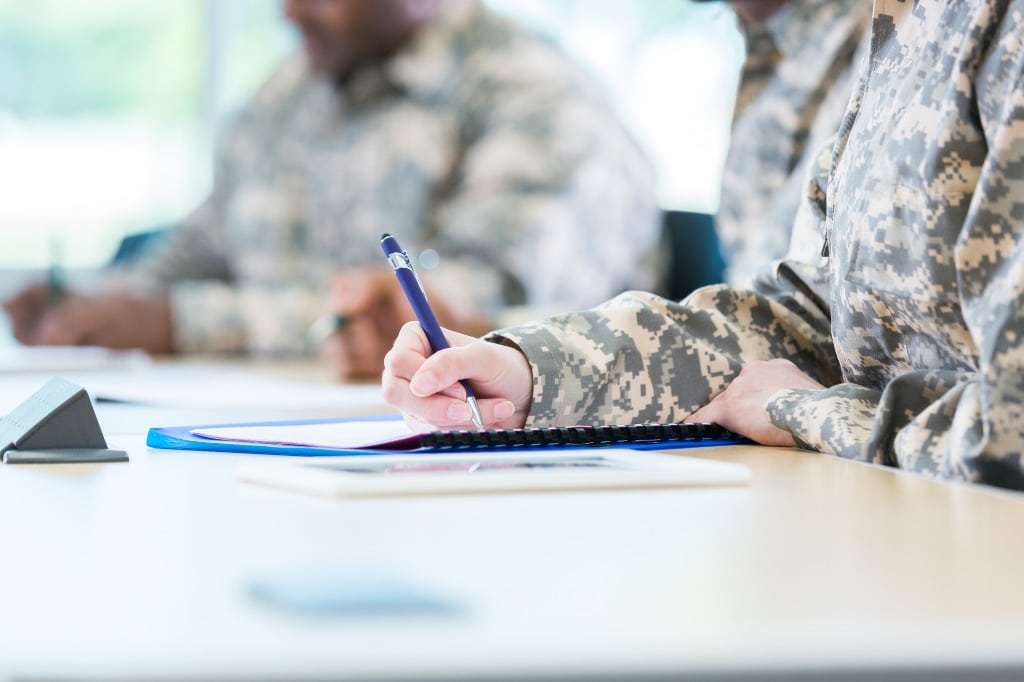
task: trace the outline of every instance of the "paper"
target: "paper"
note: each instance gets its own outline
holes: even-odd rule
[[[272,408],[286,411],[359,407],[381,407],[385,405],[378,385],[347,385],[301,381],[266,377],[254,371],[240,371],[215,365],[174,363],[167,365],[155,365],[146,371],[92,376],[68,377],[87,389],[94,399],[167,407],[180,407],[201,409],[250,408]]]
[[[61,373],[110,370],[134,370],[149,366],[152,360],[145,352],[137,349],[129,350],[116,350],[92,346],[32,346],[13,345],[0,347],[0,373]]]
[[[400,420],[353,420],[323,423],[278,425],[260,425],[236,427],[204,427],[190,430],[193,435],[219,440],[240,442],[313,447],[333,449],[360,449],[383,445],[417,435]]]

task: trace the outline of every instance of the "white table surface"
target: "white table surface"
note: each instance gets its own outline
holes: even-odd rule
[[[901,473],[792,450],[736,446],[687,452],[748,464],[755,474],[751,486],[728,488],[406,497],[355,500],[323,499],[239,483],[233,472],[238,461],[265,457],[149,450],[144,445],[145,412],[112,419],[101,404],[100,419],[124,428],[107,430],[109,444],[129,450],[130,464],[0,466],[0,676],[17,678],[162,679],[194,678],[269,679],[657,679],[812,674],[866,675],[969,670],[971,679],[1024,672],[1024,589],[1021,578],[1024,495],[937,483]],[[304,617],[260,602],[248,592],[255,579],[312,572],[389,576],[455,605],[450,613]],[[180,424],[197,415],[183,411]]]

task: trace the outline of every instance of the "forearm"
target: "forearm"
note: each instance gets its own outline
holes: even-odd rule
[[[521,348],[530,363],[534,377],[534,397],[529,419],[531,425],[565,425],[581,423],[633,423],[649,421],[680,421],[723,390],[749,361],[788,358],[807,374],[823,384],[835,383],[839,376],[828,335],[828,321],[814,302],[796,290],[776,298],[717,285],[699,290],[680,304],[639,292],[629,292],[593,310],[551,318],[543,322],[498,332],[494,339]]]

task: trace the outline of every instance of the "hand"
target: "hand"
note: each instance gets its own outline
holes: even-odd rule
[[[384,356],[391,347],[403,324],[416,318],[398,281],[390,267],[382,266],[348,270],[335,276],[331,290],[331,311],[346,320],[345,325],[326,339],[322,348],[322,354],[335,378],[341,380],[379,376],[384,367]],[[426,294],[441,325],[479,336],[489,330],[489,325],[480,317],[454,314],[455,306],[449,305],[439,293],[428,290]]]
[[[805,389],[825,389],[822,385],[804,373],[791,362],[783,358],[764,361],[758,361],[747,364],[723,392],[714,397],[709,403],[689,416],[685,422],[713,422],[725,427],[762,445],[781,446],[792,446],[796,443],[789,432],[775,427],[768,419],[765,404],[772,395],[779,390],[792,388]]]
[[[3,307],[9,318],[14,337],[22,343],[27,344],[31,343],[39,323],[51,301],[49,286],[44,282],[39,282],[26,287],[9,299],[3,302]]]
[[[532,372],[524,355],[516,349],[445,330],[445,335],[452,347],[432,354],[428,341],[419,324],[414,322],[403,326],[392,348],[385,357],[382,384],[384,398],[390,404],[402,410],[410,427],[415,430],[473,428],[460,379],[469,379],[479,405],[486,428],[520,428],[524,425],[532,398]]]
[[[165,297],[130,297],[118,295],[95,297],[67,294],[44,312],[27,343],[34,345],[95,345],[113,348],[140,348],[154,354],[168,354],[174,351],[170,301]]]

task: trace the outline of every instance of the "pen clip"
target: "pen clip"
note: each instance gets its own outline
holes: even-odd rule
[[[401,269],[406,269],[411,272],[418,286],[425,296],[426,292],[425,288],[418,275],[417,271],[413,268],[411,259],[406,251],[402,250],[387,254],[387,259],[396,272]]]
[[[388,260],[395,271],[402,268],[413,270],[411,260],[405,251],[394,252],[387,255]]]

